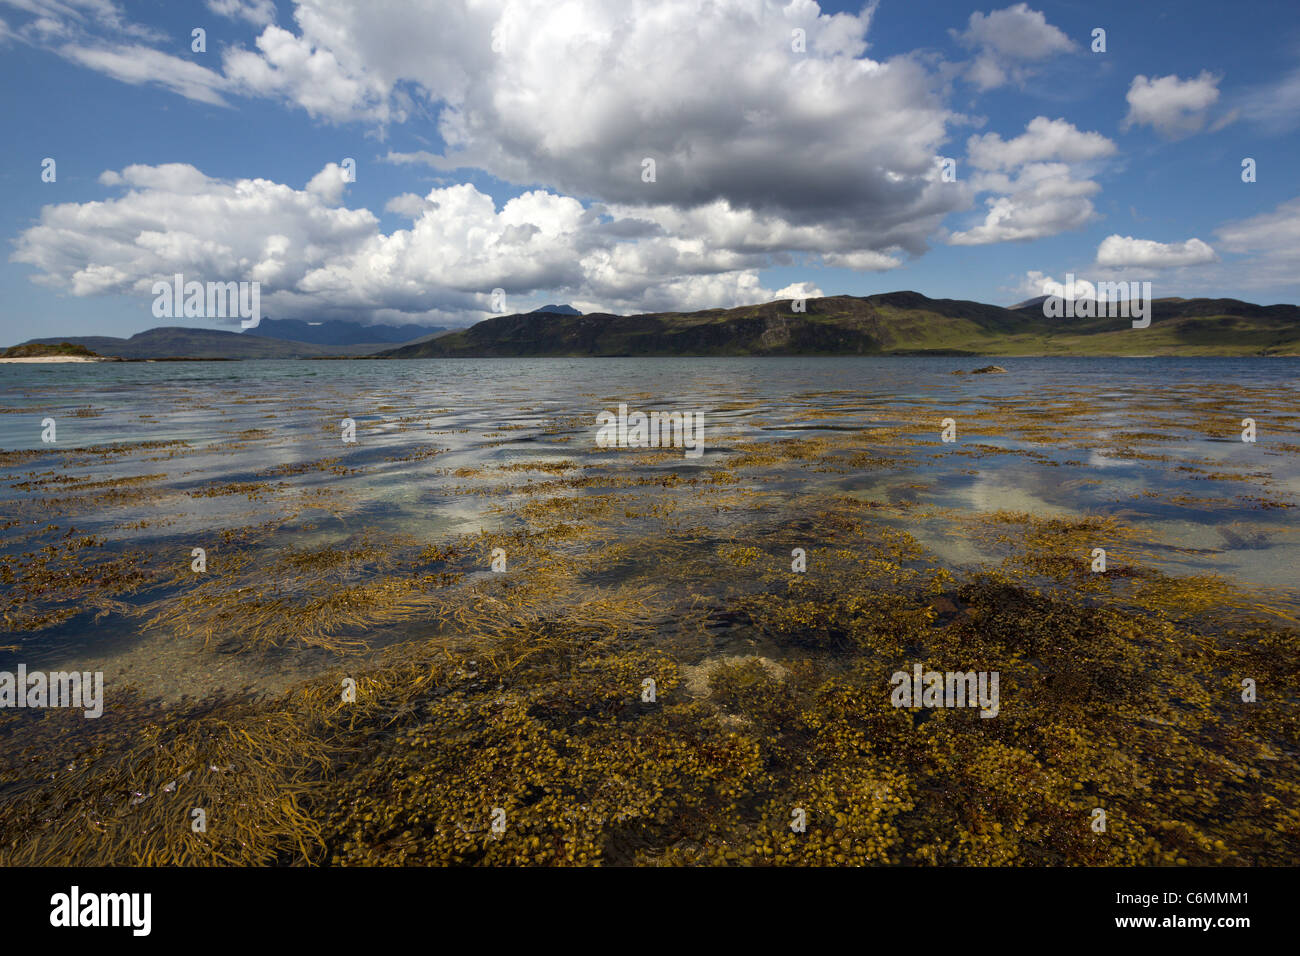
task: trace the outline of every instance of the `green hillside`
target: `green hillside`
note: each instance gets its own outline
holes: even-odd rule
[[[9,358],[57,357],[66,356],[80,358],[99,358],[97,354],[84,346],[64,340],[56,342],[31,342],[10,347],[0,352],[0,357]]]
[[[1154,301],[1150,327],[1136,330],[1128,318],[1047,318],[1039,305],[1010,309],[963,300],[931,299],[914,292],[897,292],[864,297],[842,296],[808,299],[805,313],[795,313],[789,300],[729,309],[619,316],[596,313],[584,315],[526,314],[492,317],[466,329],[379,353],[388,358],[522,356],[819,355],[976,354],[994,356],[1039,355],[1300,355],[1300,309],[1291,305],[1260,306],[1235,300],[1163,299]]]
[[[863,297],[836,296],[806,300],[806,312],[793,312],[791,299],[738,308],[625,316],[547,312],[494,316],[470,327],[395,346],[390,344],[322,345],[217,330],[170,327],[153,328],[127,338],[96,336],[36,338],[14,349],[75,348],[83,354],[126,358],[277,359],[373,356],[383,358],[571,356],[930,355],[1032,356],[1177,355],[1187,356],[1300,355],[1300,309],[1292,305],[1262,306],[1230,299],[1160,299],[1153,302],[1151,326],[1135,330],[1127,318],[1047,318],[1038,303],[1010,309],[966,300],[935,299],[905,291]]]

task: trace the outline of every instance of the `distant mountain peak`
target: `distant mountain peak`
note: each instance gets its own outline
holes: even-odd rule
[[[1017,310],[1041,307],[1042,303],[1049,297],[1045,295],[1034,297],[1007,307],[1011,310]]]
[[[584,314],[568,304],[549,304],[533,310],[528,314],[549,313],[580,316]]]
[[[241,334],[285,341],[335,346],[346,346],[366,344],[401,344],[446,330],[440,327],[411,324],[397,325],[376,324],[370,325],[361,322],[344,320],[311,321],[295,319],[273,319],[265,316],[257,327],[250,328]]]

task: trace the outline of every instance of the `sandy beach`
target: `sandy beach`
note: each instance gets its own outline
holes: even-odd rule
[[[70,356],[57,356],[8,357],[10,358],[0,357],[0,363],[22,363],[31,364],[54,363],[89,363],[110,361],[110,359],[102,357]]]

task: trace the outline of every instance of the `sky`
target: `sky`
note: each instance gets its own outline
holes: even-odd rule
[[[1045,282],[1151,280],[1153,296],[1223,296],[1263,303],[1300,302],[1300,4],[1292,0],[1194,0],[1165,4],[1102,0],[983,6],[939,0],[881,0],[867,5],[753,0],[189,0],[0,0],[0,230],[0,345],[50,335],[129,335],[160,324],[239,329],[239,318],[156,318],[154,284],[182,273],[186,281],[258,283],[263,317],[465,326],[493,314],[564,302],[588,312],[693,311],[804,296],[908,291],[1008,305],[1045,293]]]

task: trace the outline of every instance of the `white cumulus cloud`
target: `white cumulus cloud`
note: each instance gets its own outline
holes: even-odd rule
[[[1219,100],[1218,84],[1222,78],[1203,70],[1198,77],[1182,80],[1176,74],[1152,79],[1142,75],[1135,76],[1126,97],[1129,109],[1121,125],[1122,130],[1146,124],[1167,138],[1179,138],[1199,131],[1206,125],[1208,110]]]
[[[154,283],[180,273],[200,282],[259,281],[264,312],[279,317],[403,317],[403,321],[473,320],[488,309],[492,290],[501,287],[516,304],[534,293],[551,290],[584,307],[618,311],[712,308],[775,299],[779,291],[763,287],[757,273],[769,260],[768,243],[782,241],[782,223],[755,224],[755,247],[735,250],[737,221],[720,218],[710,233],[669,208],[635,212],[652,218],[624,218],[612,207],[585,207],[578,199],[534,189],[499,204],[470,184],[433,188],[423,198],[405,193],[388,204],[410,219],[410,226],[385,233],[370,210],[345,208],[342,169],[331,162],[300,189],[262,179],[220,180],[186,164],[138,165],[102,174],[99,182],[122,195],[102,201],[44,206],[39,223],[20,234],[12,259],[37,269],[36,282],[79,296],[113,294],[147,296]],[[764,241],[759,234],[763,227],[779,231]]]
[[[987,90],[1002,86],[1010,82],[1023,83],[1034,73],[1033,65],[1056,55],[1073,51],[1076,47],[1061,30],[1048,23],[1043,13],[1033,10],[1025,2],[986,14],[976,11],[971,14],[966,31],[949,30],[953,37],[965,46],[976,51],[976,56],[967,69],[967,77],[978,89]]]
[[[1030,121],[1024,133],[1007,141],[995,133],[973,136],[967,142],[968,160],[976,171],[969,181],[975,194],[986,194],[984,221],[952,233],[947,240],[953,245],[980,245],[999,242],[1033,240],[1080,227],[1097,218],[1092,198],[1101,188],[1089,176],[1095,163],[1116,153],[1115,144],[1099,133],[1081,131],[1063,119],[1050,120],[1041,116]]]
[[[1107,237],[1099,245],[1096,257],[1097,265],[1103,267],[1142,267],[1150,269],[1159,269],[1203,264],[1215,261],[1217,255],[1208,244],[1197,238],[1191,238],[1182,242],[1166,243],[1116,234]]]

